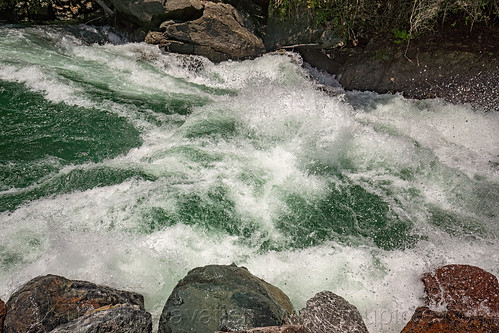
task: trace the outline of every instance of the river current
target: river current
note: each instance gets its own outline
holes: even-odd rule
[[[203,58],[161,53],[156,46],[128,42],[108,28],[86,27],[26,27],[0,26],[0,298],[6,301],[15,289],[38,274],[56,274],[138,292],[145,296],[146,307],[157,321],[165,302],[178,280],[196,266],[235,263],[284,290],[298,311],[317,291],[330,290],[357,306],[371,332],[399,332],[425,297],[419,275],[437,266],[452,263],[473,264],[499,276],[499,113],[435,100],[408,100],[398,95],[381,95],[370,92],[344,92],[334,79],[304,68],[298,55],[292,53],[270,54],[248,61],[214,64]]]

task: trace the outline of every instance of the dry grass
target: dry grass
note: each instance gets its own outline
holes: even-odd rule
[[[409,39],[422,32],[434,30],[440,25],[447,24],[456,24],[456,19],[471,29],[476,22],[487,24],[497,23],[499,19],[499,0],[351,0],[271,0],[270,15],[283,19],[287,17],[300,17],[305,13],[311,18],[311,24],[324,25],[332,28],[350,40],[354,40],[359,37],[369,37],[375,34],[385,34],[390,33],[395,29],[399,31],[406,31]]]

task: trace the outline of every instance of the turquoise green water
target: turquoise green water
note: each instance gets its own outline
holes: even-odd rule
[[[399,331],[411,309],[421,303],[418,276],[427,269],[446,263],[471,263],[498,274],[499,122],[497,111],[489,113],[439,101],[409,101],[401,97],[330,89],[326,94],[295,55],[268,55],[251,61],[214,64],[202,58],[160,53],[155,47],[144,44],[112,44],[106,41],[119,39],[108,31],[86,26],[69,29],[49,27],[16,28],[0,26],[0,275],[0,297],[5,298],[30,276],[53,273],[135,290],[146,295],[146,305],[156,318],[174,285],[191,268],[205,264],[235,262],[284,289],[298,309],[315,293],[325,289],[336,292],[358,306],[372,332]]]

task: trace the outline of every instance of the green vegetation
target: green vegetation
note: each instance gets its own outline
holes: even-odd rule
[[[373,0],[272,0],[269,11],[271,17],[283,19],[290,18],[301,18],[305,12],[312,20],[311,24],[327,27],[333,29],[340,35],[351,41],[355,41],[359,38],[369,38],[375,35],[395,35],[395,40],[401,42],[411,40],[416,34],[435,30],[444,24],[455,25],[461,22],[471,30],[476,23],[491,24],[497,24],[499,20],[499,0],[387,0],[383,1]]]
[[[399,44],[403,44],[401,43],[407,42],[411,39],[415,37],[404,29],[402,30],[396,29],[398,28],[393,28],[392,31],[395,38],[394,41],[394,43]]]

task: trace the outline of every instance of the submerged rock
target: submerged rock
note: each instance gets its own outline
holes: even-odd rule
[[[106,310],[113,306],[124,304],[145,313],[143,296],[132,292],[118,290],[84,281],[70,280],[63,277],[52,275],[47,275],[34,278],[14,293],[7,302],[7,313],[4,323],[4,332],[47,332],[81,317],[91,315],[99,309]],[[143,314],[142,318],[146,317],[150,314]],[[91,329],[83,332],[93,332]],[[95,318],[101,318],[100,314]]]
[[[324,291],[317,294],[306,303],[306,307],[299,312],[299,319],[307,333],[340,333],[344,332],[355,333],[369,333],[357,308],[341,297],[329,291]]]
[[[286,317],[294,313],[292,305],[288,297],[278,288],[252,275],[246,268],[233,265],[211,265],[193,269],[177,284],[165,305],[159,321],[159,333],[194,332],[205,333],[220,331],[235,331],[257,327],[274,326],[281,325]]]
[[[428,298],[426,299],[427,306],[418,308],[409,322],[403,329],[401,333],[438,332],[446,333],[475,332],[490,333],[499,331],[499,288],[498,279],[493,275],[475,266],[463,265],[448,265],[439,268],[429,273],[424,274],[422,278]]]
[[[184,22],[167,21],[160,25],[164,31],[161,38],[146,38],[146,42],[157,44],[163,47],[168,51],[186,54],[192,54],[201,55],[206,57],[213,61],[221,61],[231,59],[240,59],[257,56],[265,52],[262,40],[254,34],[245,26],[244,19],[234,7],[228,4],[221,3],[205,2],[203,14],[199,19]]]

